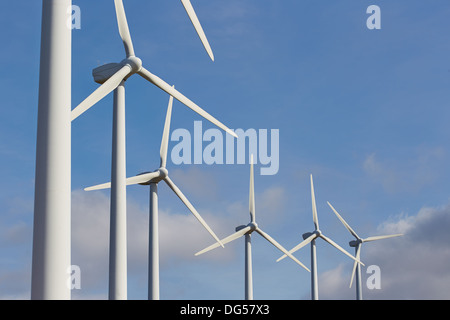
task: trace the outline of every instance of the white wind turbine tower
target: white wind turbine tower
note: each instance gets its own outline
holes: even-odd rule
[[[314,231],[303,234],[304,241],[299,244],[289,251],[291,253],[295,252],[309,243],[311,243],[311,294],[312,300],[318,300],[318,286],[317,267],[316,246],[315,241],[317,238],[321,238],[337,249],[345,254],[354,260],[358,263],[362,263],[358,259],[354,257],[349,253],[332,240],[324,235],[319,228],[319,224],[318,220],[316,204],[314,190],[312,174],[310,177],[313,219],[315,229]],[[285,254],[284,256],[280,257],[277,261],[283,260],[286,256]]]
[[[42,15],[40,61],[38,116],[37,123],[35,191],[34,206],[32,263],[31,286],[31,299],[55,299],[59,300],[71,298],[71,289],[67,284],[68,272],[71,265],[71,131],[70,121],[71,101],[71,61],[72,33],[71,28],[67,25],[68,11],[72,6],[72,0],[42,0]]]
[[[72,121],[114,89],[113,130],[111,176],[111,199],[110,236],[109,299],[127,299],[127,259],[126,236],[126,169],[125,136],[125,82],[132,74],[136,72],[163,90],[167,92],[210,121],[235,136],[234,133],[177,91],[166,83],[143,68],[140,59],[135,57],[134,50],[127,22],[122,0],[115,0],[115,7],[120,35],[123,41],[127,58],[120,63],[112,63],[93,69],[94,80],[102,85],[96,91],[72,111]],[[211,49],[193,8],[189,0],[181,0],[205,48],[212,60],[214,59]]]
[[[342,217],[329,202],[327,202],[333,211],[349,232],[357,239],[349,242],[350,246],[355,248],[356,259],[360,259],[361,252],[360,254],[361,247],[363,243],[373,241],[391,238],[401,236],[404,234],[398,234],[378,236],[373,236],[365,238],[359,237],[356,233]],[[361,272],[361,268],[359,264],[355,263],[353,267],[350,285],[351,288],[356,273],[356,300],[362,300],[362,285]]]
[[[251,234],[255,231],[281,251],[291,258],[297,263],[308,271],[310,270],[297,259],[293,256],[282,246],[266,233],[260,229],[256,222],[255,213],[254,177],[253,164],[253,155],[251,155],[250,183],[249,200],[249,207],[251,222],[245,226],[244,225],[236,227],[236,232],[220,241],[225,244],[244,236],[245,236],[245,300],[253,300],[253,288],[252,265],[251,240]],[[199,255],[209,251],[218,247],[219,243],[216,243],[196,253],[195,255]]]
[[[160,149],[160,166],[156,171],[143,173],[133,177],[126,179],[126,184],[129,185],[139,184],[144,185],[150,185],[150,198],[149,241],[149,299],[154,300],[159,300],[159,246],[158,223],[158,199],[157,186],[160,181],[164,181],[180,199],[204,227],[213,237],[217,241],[218,245],[223,245],[219,239],[182,192],[170,178],[166,169],[168,148],[173,98],[171,95],[169,102],[166,117]],[[84,189],[87,191],[110,188],[112,183],[102,184]]]

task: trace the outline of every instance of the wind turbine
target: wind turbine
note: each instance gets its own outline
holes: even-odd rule
[[[313,232],[310,232],[303,234],[303,241],[299,244],[289,251],[289,253],[293,253],[303,247],[309,243],[311,243],[311,294],[312,300],[318,300],[318,288],[317,267],[316,246],[315,242],[317,238],[321,238],[334,247],[354,260],[358,263],[361,263],[358,258],[354,257],[349,253],[332,240],[324,235],[319,228],[319,224],[318,220],[316,204],[314,191],[313,180],[312,175],[310,175],[311,191],[312,204],[313,220],[315,228]],[[285,254],[284,256],[280,257],[277,261],[283,260],[286,256]]]
[[[127,178],[125,182],[128,185],[140,184],[141,185],[150,185],[150,195],[149,252],[149,299],[154,300],[159,300],[159,247],[158,224],[158,197],[157,186],[160,181],[164,181],[180,199],[203,226],[213,237],[217,241],[218,245],[224,246],[219,239],[182,192],[170,178],[166,168],[170,128],[171,116],[172,111],[173,97],[170,95],[163,133],[160,150],[160,167],[156,170],[152,172],[146,172],[133,177]],[[84,189],[88,191],[104,189],[112,187],[110,182],[102,184]]]
[[[234,132],[201,108],[173,87],[157,76],[153,74],[142,66],[142,60],[136,57],[130,34],[128,25],[122,0],[114,0],[120,36],[124,44],[126,54],[126,58],[119,63],[110,63],[94,69],[94,77],[101,79],[107,79],[106,81],[74,109],[72,111],[72,120],[75,119],[115,89],[125,80],[135,74],[138,74],[145,79],[170,95],[206,119],[233,136],[238,137]],[[188,10],[192,21],[198,20],[192,16],[193,10]],[[188,0],[182,2],[189,8]]]
[[[94,69],[93,72],[94,80],[101,85],[96,91],[72,111],[72,121],[114,89],[113,130],[111,179],[111,200],[110,236],[109,299],[127,299],[127,273],[126,222],[126,165],[125,142],[125,82],[135,71],[142,72],[143,77],[149,77],[151,74],[141,67],[140,59],[135,57],[122,0],[115,0],[115,7],[120,35],[123,41],[127,58],[120,63],[107,64]],[[174,94],[192,109],[220,127],[220,123],[174,89],[155,76],[156,85],[170,94]],[[212,60],[214,59],[211,49],[193,8],[189,0],[181,0],[204,46]]]
[[[356,259],[360,260],[360,253],[361,247],[363,243],[373,241],[391,238],[401,236],[404,234],[398,234],[378,236],[373,236],[365,238],[359,237],[356,233],[342,217],[329,202],[327,202],[333,211],[349,232],[357,239],[349,242],[350,246],[355,248]],[[353,280],[356,274],[356,300],[362,300],[362,294],[361,271],[361,267],[355,262],[353,267],[351,279],[349,288],[352,286]]]
[[[253,155],[251,155],[250,181],[249,202],[250,219],[251,219],[250,223],[246,225],[241,225],[236,228],[236,232],[221,240],[224,245],[245,235],[245,300],[253,300],[253,288],[252,265],[251,240],[251,234],[255,231],[281,251],[284,253],[305,269],[310,271],[308,268],[293,256],[282,246],[260,228],[256,222],[255,211],[254,179],[253,162]],[[194,254],[197,256],[216,248],[220,245],[216,243]]]

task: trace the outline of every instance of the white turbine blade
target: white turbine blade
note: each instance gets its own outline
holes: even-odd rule
[[[111,182],[107,182],[109,183],[105,183],[89,187],[88,187],[83,190],[88,191],[92,191],[96,190],[107,189],[111,188]]]
[[[393,235],[376,236],[374,236],[363,239],[363,242],[367,242],[372,241],[386,239],[394,237],[402,236],[404,234],[395,234]]]
[[[356,239],[360,239],[358,235],[356,233],[342,217],[328,201],[327,202],[328,204],[331,208],[342,223],[347,229]]]
[[[172,87],[163,80],[149,71],[142,67],[140,71],[138,72],[142,77],[158,87],[197,113],[212,123],[225,131],[233,136],[237,138],[237,136],[234,132],[201,108],[174,88]]]
[[[237,239],[246,234],[251,228],[252,227],[246,227],[242,229],[223,239],[221,241],[222,244],[225,244]],[[220,244],[216,242],[210,246],[194,254],[197,256],[216,248],[220,246]]]
[[[317,210],[315,197],[313,181],[312,173],[310,176],[311,191],[312,207],[313,216],[313,220],[315,227],[316,230],[319,230],[319,224],[317,214]]]
[[[268,241],[281,251],[286,255],[293,260],[298,264],[309,272],[311,271],[302,263],[289,252],[282,246],[271,237],[260,229],[260,228],[257,227],[255,231],[256,231]]]
[[[308,244],[318,236],[314,233],[306,239],[290,250],[288,251],[291,253],[293,253],[297,251],[303,247]],[[277,259],[277,263],[278,262],[287,257],[286,253],[285,255],[284,255]]]
[[[126,185],[132,185],[141,183],[145,183],[149,181],[154,178],[158,177],[161,174],[158,172],[149,172],[151,173],[147,173],[128,178],[126,180]],[[85,188],[84,191],[89,191],[105,189],[111,188],[111,182],[107,182],[109,183],[105,183]]]
[[[73,110],[72,109],[71,116],[71,121],[75,120],[75,119],[94,105],[119,86],[122,81],[131,71],[131,66],[125,65],[105,82],[99,87]]]
[[[249,210],[252,222],[255,222],[255,204],[254,185],[254,177],[253,158],[253,153],[251,156],[250,179],[250,183],[249,198]]]
[[[321,233],[320,237],[334,247],[340,251],[345,254],[352,259],[356,261],[356,262],[361,264],[364,265],[361,261],[357,259],[336,243],[334,241],[327,237],[322,234]]]
[[[352,272],[351,279],[349,287],[351,288],[355,275],[356,271],[356,269],[358,262],[356,261],[354,261],[353,268]],[[359,260],[360,260],[360,257],[361,243],[360,243],[357,248],[356,253],[356,259]]]
[[[196,14],[189,0],[181,0],[182,3],[195,29],[199,37],[202,42],[205,49],[210,57],[213,62],[214,60],[214,56],[211,48],[205,34]]]
[[[166,167],[167,160],[167,156],[169,140],[170,126],[172,110],[173,101],[173,97],[171,96],[170,95],[169,101],[165,122],[161,144],[160,151],[160,167]]]
[[[127,57],[133,56],[135,55],[133,46],[130,34],[126,16],[125,11],[122,0],[114,0],[119,31],[120,36],[124,44],[125,49]]]
[[[213,237],[223,248],[223,245],[221,241],[207,224],[194,207],[185,196],[181,191],[167,175],[164,179],[164,180],[167,184],[174,192],[186,206],[192,213],[203,226]]]
[[[151,172],[137,175],[133,177],[130,177],[126,179],[126,185],[133,185],[137,184],[146,183],[150,181],[152,179],[160,176],[160,172],[158,171],[154,171],[156,172]]]

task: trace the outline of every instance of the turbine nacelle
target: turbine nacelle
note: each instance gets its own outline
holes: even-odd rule
[[[252,232],[258,229],[258,224],[255,222],[251,222],[246,226],[250,227],[250,232]]]
[[[130,66],[131,70],[130,76],[131,75],[138,72],[142,69],[142,60],[139,58],[135,56],[131,56],[121,61],[121,63],[124,67],[126,65]]]
[[[158,183],[162,180],[164,180],[167,176],[168,178],[168,170],[165,168],[160,168],[152,172],[144,172],[138,175],[138,176],[143,175],[150,173],[158,173],[158,176],[153,177],[150,179],[148,181],[139,183],[141,185],[149,185],[152,183]]]
[[[256,230],[258,229],[258,224],[255,222],[251,222],[247,225],[241,225],[235,228],[236,233],[237,232],[243,229],[248,228],[250,229],[245,233],[247,234],[251,233]]]
[[[322,234],[323,233],[319,230],[314,230],[316,231],[304,233],[302,236],[304,240],[305,240],[310,237],[314,235],[315,235],[315,238],[320,237]]]
[[[97,67],[93,69],[92,74],[96,83],[103,84],[121,69],[125,66],[129,66],[131,70],[129,74],[123,79],[124,81],[134,74],[140,71],[142,67],[142,60],[135,56],[131,56],[118,63],[108,63],[104,65]]]
[[[92,74],[96,83],[103,84],[117,72],[123,67],[120,63],[109,63],[104,65],[97,67],[93,69]]]
[[[362,242],[363,244],[363,240],[362,239],[359,239],[355,240],[349,241],[349,245],[352,247],[358,247]]]

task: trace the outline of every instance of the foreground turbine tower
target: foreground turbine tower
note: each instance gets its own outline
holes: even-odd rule
[[[71,28],[67,24],[72,4],[72,0],[43,0],[42,17],[39,92],[36,155],[35,192],[32,266],[31,299],[39,299],[58,300],[71,298],[69,282],[70,261],[71,251],[70,230],[71,214]]]

